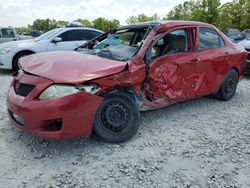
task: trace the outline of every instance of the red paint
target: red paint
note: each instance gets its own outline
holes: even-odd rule
[[[85,136],[91,134],[94,116],[96,111],[103,100],[101,94],[121,88],[131,88],[134,92],[140,103],[139,107],[143,110],[159,108],[181,101],[196,97],[203,96],[217,92],[225,76],[230,69],[236,69],[241,79],[245,71],[246,53],[243,47],[233,43],[222,33],[211,25],[203,23],[195,22],[169,21],[171,22],[162,22],[160,26],[154,29],[148,37],[147,41],[134,59],[129,62],[121,62],[102,58],[94,56],[81,54],[76,52],[58,52],[37,54],[22,58],[22,67],[26,73],[19,73],[16,79],[21,83],[34,84],[36,87],[26,98],[16,95],[12,84],[9,90],[7,104],[10,111],[24,118],[25,124],[23,127],[19,127],[34,134],[47,138],[59,139],[62,138],[69,138],[77,136]],[[160,37],[173,30],[181,28],[186,28],[190,34],[190,52],[178,53],[171,55],[165,55],[156,59],[148,65],[145,64],[144,57],[151,44],[157,43],[153,40],[156,33],[163,32]],[[103,88],[97,95],[91,95],[83,92],[58,99],[52,100],[39,101],[37,98],[41,92],[53,83],[70,84],[83,84],[87,82],[97,84]],[[197,34],[200,26],[215,29],[225,41],[226,46],[203,51],[198,50],[199,43]],[[56,132],[52,132],[44,130],[44,122],[51,119],[63,119],[62,129]],[[109,33],[105,33],[104,35],[95,39],[96,42],[106,37]],[[92,46],[89,42],[86,46]]]
[[[80,83],[97,78],[108,75],[117,73],[123,71],[127,63],[101,58],[97,56],[87,55],[83,55],[76,52],[66,51],[64,52],[59,52],[41,53],[33,55],[27,56],[21,59],[21,65],[24,70],[33,74],[52,80],[56,83]]]
[[[19,73],[17,79],[21,80],[22,84],[23,82],[36,85],[36,88],[25,98],[21,96],[16,95],[13,86],[13,82],[11,85],[8,93],[7,106],[10,111],[24,119],[24,126],[21,126],[13,121],[12,122],[17,126],[22,129],[32,134],[40,136],[47,139],[53,139],[68,138],[77,136],[88,135],[92,132],[92,124],[95,114],[96,110],[103,100],[103,98],[84,93],[84,92],[69,96],[57,99],[49,100],[45,100],[39,101],[37,98],[41,91],[53,83],[52,81],[39,77],[35,77],[27,74]],[[46,120],[52,120],[55,119],[63,119],[62,130],[54,132],[46,130]]]

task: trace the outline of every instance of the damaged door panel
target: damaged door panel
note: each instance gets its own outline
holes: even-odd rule
[[[151,55],[153,58],[149,65],[149,76],[148,81],[146,84],[146,96],[152,101],[161,99],[162,98],[168,98],[170,101],[175,100],[182,100],[188,98],[192,98],[200,95],[201,87],[206,84],[204,81],[204,75],[205,73],[198,61],[199,61],[197,52],[194,52],[195,43],[190,41],[194,38],[190,29],[188,29],[178,29],[166,34],[165,36],[156,42],[151,51]]]

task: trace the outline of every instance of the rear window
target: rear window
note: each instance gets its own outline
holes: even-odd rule
[[[199,33],[199,50],[203,50],[225,46],[224,40],[222,39],[214,29],[206,28],[200,28]]]
[[[0,38],[15,38],[15,36],[13,30],[9,28],[4,28],[0,30]]]

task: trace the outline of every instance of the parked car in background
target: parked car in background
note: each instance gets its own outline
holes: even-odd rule
[[[29,32],[31,33],[22,33],[20,36],[21,40],[25,40],[34,38],[38,37],[44,33],[42,31],[34,30],[34,31]]]
[[[250,72],[250,35],[249,37],[245,37],[247,38],[242,41],[238,43],[241,44],[246,50],[248,53],[247,60],[246,64],[247,62],[246,70],[246,74],[248,74],[249,76]]]
[[[66,27],[64,28],[60,28],[54,29],[32,40],[24,40],[5,43],[0,45],[0,69],[11,69],[18,70],[19,68],[18,62],[21,57],[40,52],[57,51],[73,50],[77,47],[82,45],[88,41],[104,33],[102,31],[90,28],[82,27]]]
[[[243,31],[242,32],[245,36],[246,38],[250,38],[250,29],[246,29]]]
[[[232,42],[237,43],[245,39],[245,36],[244,35],[239,29],[235,28],[229,28],[226,33],[226,34]]]
[[[205,23],[182,21],[169,21],[165,22],[151,22],[134,24],[110,31],[77,48],[78,52],[64,52],[42,53],[31,55],[20,59],[21,70],[14,77],[7,95],[7,106],[11,120],[18,127],[30,133],[48,139],[62,139],[88,135],[94,132],[108,142],[122,142],[136,134],[140,124],[140,111],[149,110],[160,108],[182,101],[208,95],[214,95],[219,99],[226,101],[233,97],[237,87],[238,82],[243,76],[245,69],[246,54],[245,50],[241,45],[232,43],[223,33],[213,26]],[[58,37],[51,40],[62,41]]]
[[[7,28],[1,27],[0,28],[0,44],[3,43],[11,41],[14,41],[21,40],[21,39],[14,28],[10,27],[5,27]]]

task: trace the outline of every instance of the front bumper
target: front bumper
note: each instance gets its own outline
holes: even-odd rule
[[[12,58],[10,53],[5,53],[7,54],[0,54],[0,69],[12,69]]]
[[[94,120],[95,114],[99,106],[103,100],[103,98],[83,92],[67,96],[62,98],[50,100],[37,100],[37,96],[39,95],[42,90],[46,88],[54,82],[43,78],[22,74],[19,73],[17,77],[19,82],[24,83],[34,84],[35,88],[25,97],[17,95],[14,88],[13,82],[8,92],[7,101],[7,105],[10,117],[13,123],[19,128],[33,135],[41,137],[45,139],[66,139],[75,137],[86,136],[92,133],[92,125]],[[54,121],[60,121],[61,125],[58,129],[53,130],[48,128],[49,123]]]

